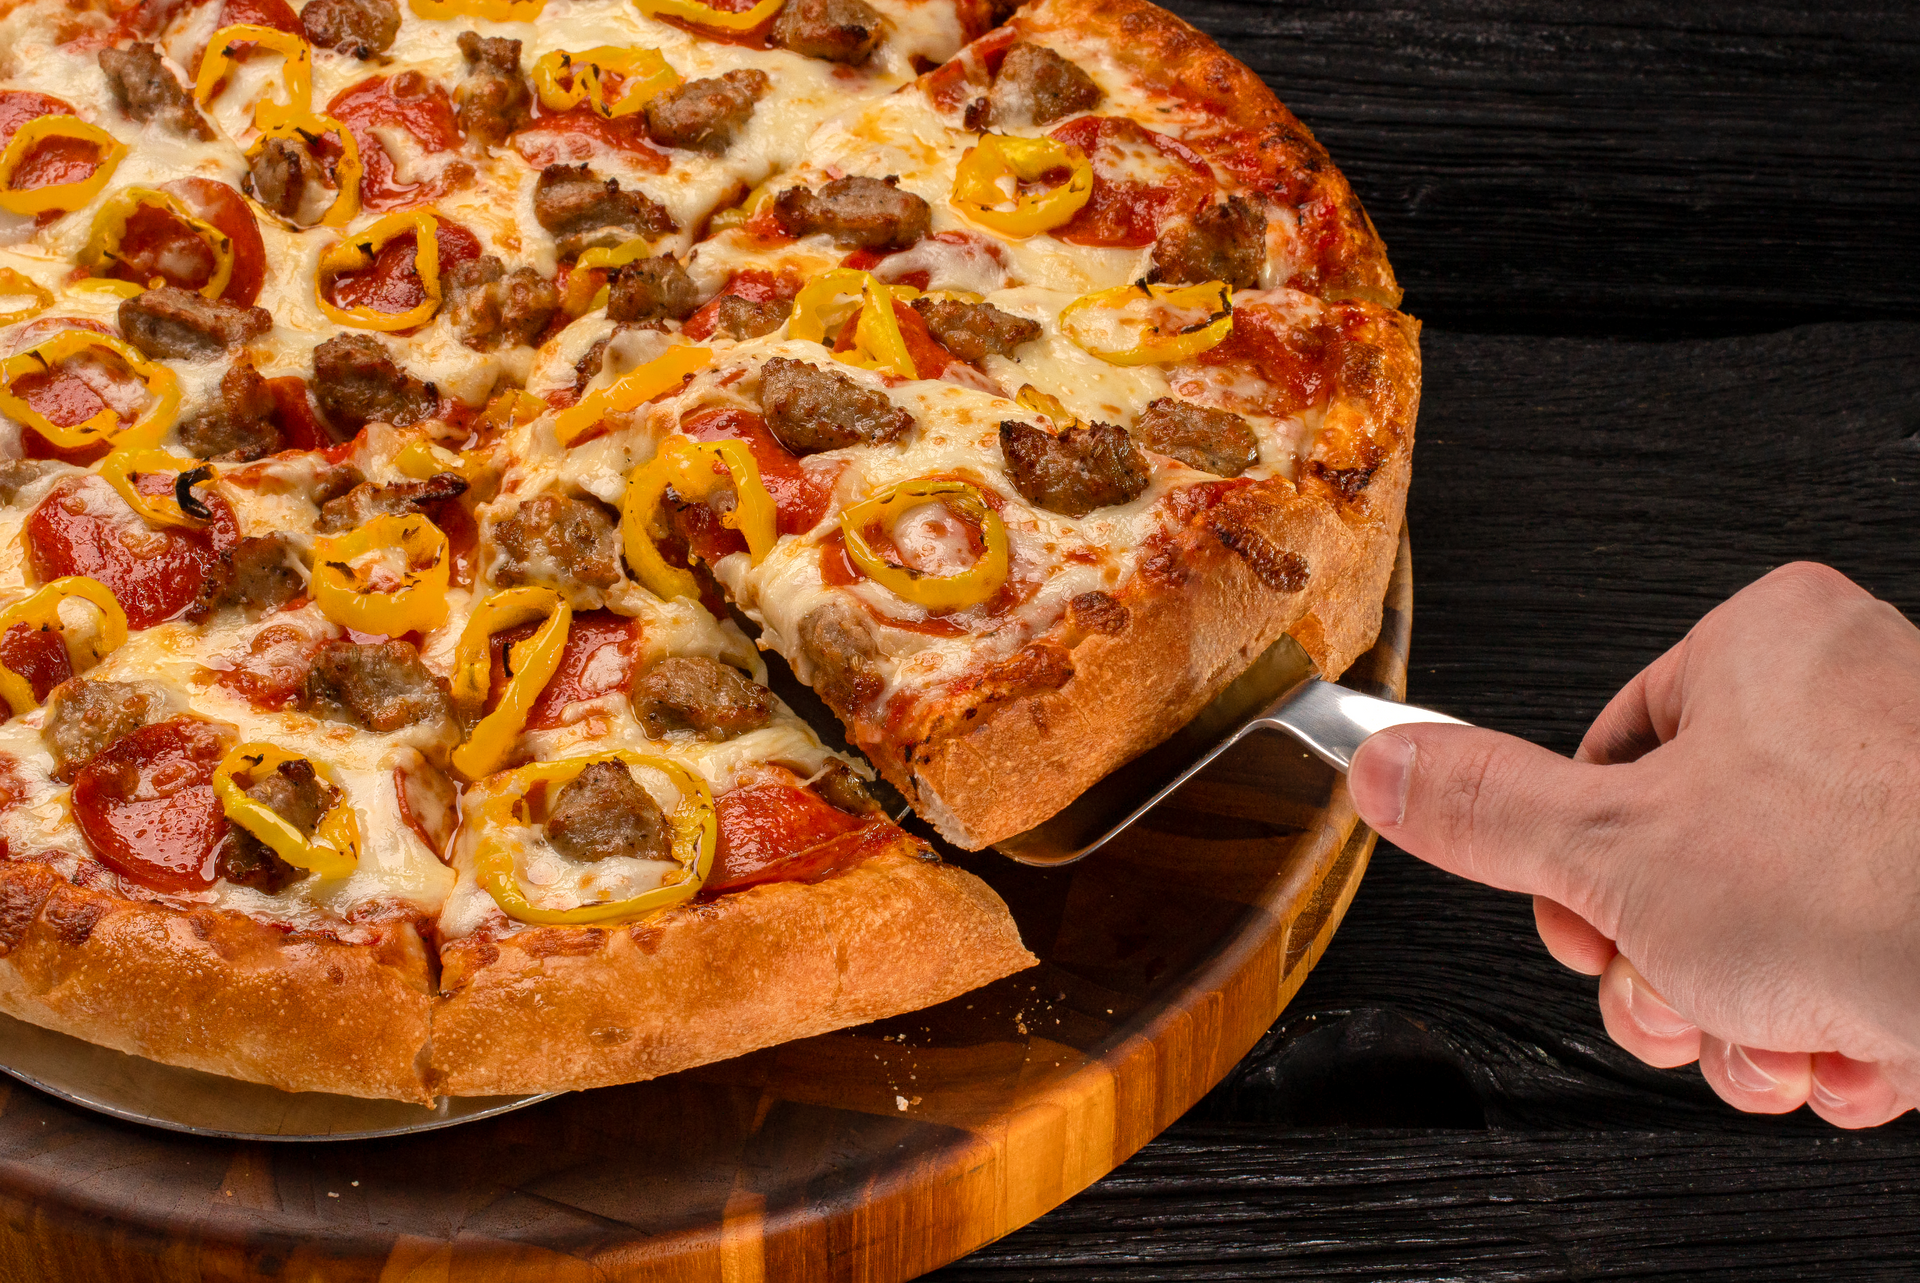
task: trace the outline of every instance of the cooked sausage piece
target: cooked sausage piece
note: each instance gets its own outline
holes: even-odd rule
[[[620,761],[594,762],[557,792],[548,810],[545,829],[548,842],[565,858],[586,862],[616,857],[662,860],[672,859],[671,831],[665,814],[649,793],[635,781],[628,767]]]
[[[46,475],[58,466],[53,460],[8,459],[0,461],[0,503],[9,504],[14,502],[20,491]]]
[[[446,681],[427,668],[412,645],[400,639],[365,645],[339,639],[325,643],[317,652],[306,682],[303,703],[315,715],[381,732],[395,731],[411,725],[450,717],[451,702]]]
[[[843,720],[855,716],[885,688],[875,660],[879,653],[861,611],[849,603],[835,597],[815,608],[802,621],[798,629],[798,647],[813,669],[810,684]]]
[[[364,60],[391,47],[401,25],[401,15],[396,0],[309,0],[300,12],[301,31],[311,46],[348,55]]]
[[[982,125],[998,128],[1042,126],[1063,117],[1092,109],[1102,100],[1102,92],[1087,73],[1077,65],[1048,48],[1020,41],[1010,46],[989,90],[986,117]]]
[[[1167,227],[1156,241],[1152,256],[1154,280],[1174,283],[1202,283],[1219,279],[1235,289],[1257,287],[1266,252],[1266,217],[1254,204],[1237,195],[1199,212],[1190,219]]]
[[[147,356],[165,359],[202,360],[216,357],[229,348],[259,338],[273,328],[273,318],[265,308],[240,306],[221,300],[209,300],[197,292],[163,284],[121,302],[118,309],[118,323],[127,340]]]
[[[1097,508],[1126,503],[1145,491],[1150,479],[1147,462],[1125,430],[1105,423],[1073,428],[1058,436],[1023,422],[1003,421],[1000,428],[1000,441],[1010,479],[1018,492],[1035,505],[1076,518]]]
[[[219,610],[228,607],[238,607],[255,614],[274,610],[303,593],[306,581],[297,568],[299,554],[283,534],[273,534],[245,538],[221,553],[218,561],[209,571],[194,605],[186,613],[191,622],[203,622]]]
[[[54,777],[67,782],[86,762],[124,736],[162,719],[166,700],[161,688],[144,682],[122,682],[73,678],[56,687],[48,696],[47,715],[41,732],[54,759]]]
[[[432,416],[439,404],[436,388],[400,370],[381,341],[368,334],[342,334],[330,339],[313,349],[314,373],[312,384],[316,403],[329,422],[349,436],[372,420],[402,427]]]
[[[522,266],[508,273],[499,257],[487,255],[460,263],[447,274],[447,305],[452,325],[465,345],[481,352],[506,347],[537,344],[559,306],[559,296],[553,284],[532,267]]]
[[[905,248],[928,233],[931,210],[926,201],[913,193],[899,190],[892,182],[864,176],[849,176],[826,182],[817,193],[803,187],[788,188],[776,197],[772,213],[786,232],[799,238],[816,232],[826,232],[842,247]]]
[[[609,279],[608,318],[617,322],[641,323],[684,319],[696,310],[702,301],[697,287],[680,263],[670,255],[660,255],[618,267]]]
[[[863,0],[789,0],[772,28],[773,42],[804,56],[850,64],[864,63],[877,44],[882,32],[882,16]]]
[[[337,790],[319,777],[312,764],[301,758],[281,764],[244,791],[248,797],[267,806],[308,839],[317,831],[320,822],[337,799]],[[290,864],[237,823],[231,829],[233,839],[221,863],[221,876],[231,883],[250,886],[269,894],[276,894],[310,874]]]
[[[195,458],[229,462],[248,462],[287,448],[285,436],[272,417],[276,407],[265,381],[248,361],[235,362],[222,377],[215,402],[181,424],[177,430],[180,446]]]
[[[1042,328],[1038,323],[1003,311],[986,303],[968,303],[956,300],[935,300],[924,298],[913,299],[911,305],[926,323],[934,338],[957,357],[977,366],[989,354],[1010,357],[1018,347],[1039,337]]]
[[[603,179],[585,163],[572,166],[556,164],[546,166],[537,181],[534,196],[534,213],[541,226],[554,236],[560,258],[574,258],[588,248],[612,248],[639,236],[656,236],[678,229],[665,208],[639,191],[622,191],[616,178]]]
[[[190,95],[166,66],[154,44],[134,43],[127,50],[101,49],[97,60],[117,105],[126,116],[138,123],[159,122],[163,127],[182,136],[207,141],[214,139],[214,132],[194,106]]]
[[[765,72],[755,69],[730,71],[721,76],[690,81],[655,96],[643,106],[648,132],[654,141],[664,146],[699,151],[715,156],[725,152],[752,115],[757,101],[768,91],[771,81]]]
[[[491,537],[505,558],[493,570],[498,584],[542,583],[562,588],[572,581],[598,588],[610,587],[620,579],[618,544],[614,522],[598,504],[548,492],[526,501],[511,515],[493,524]]]
[[[424,504],[461,495],[469,488],[466,480],[454,473],[442,473],[426,479],[401,481],[384,485],[368,482],[357,485],[345,494],[327,501],[321,505],[314,529],[318,534],[334,534],[353,529],[378,516],[401,515],[419,511]]]
[[[706,657],[669,657],[658,662],[634,683],[631,694],[633,706],[649,738],[660,738],[675,730],[691,729],[710,741],[722,741],[769,724],[774,700],[768,689],[750,680],[729,665]]]
[[[882,808],[869,793],[861,779],[842,761],[835,759],[828,762],[819,775],[811,781],[811,787],[831,806],[846,813],[861,816],[882,814]]]
[[[788,319],[792,310],[791,302],[778,300],[753,300],[737,295],[723,295],[719,300],[714,314],[715,330],[737,341],[742,341],[763,336],[780,328]]]
[[[530,120],[533,92],[520,66],[521,42],[513,39],[484,37],[468,30],[458,35],[457,44],[467,63],[467,74],[454,93],[458,123],[467,136],[488,146],[497,145]]]
[[[344,495],[365,482],[365,478],[359,469],[350,464],[322,464],[316,471],[309,487],[307,497],[309,501],[318,507]]]
[[[1150,450],[1175,458],[1200,471],[1224,477],[1236,477],[1259,461],[1256,435],[1244,419],[1230,412],[1163,397],[1151,402],[1135,424],[1134,436]]]
[[[770,431],[791,450],[802,453],[836,449],[859,444],[884,444],[910,430],[916,422],[909,412],[893,404],[881,391],[862,385],[844,374],[790,358],[772,357],[764,364],[761,376],[761,403]]]

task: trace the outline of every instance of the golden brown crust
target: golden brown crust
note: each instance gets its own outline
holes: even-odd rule
[[[532,928],[497,941],[465,940],[442,949],[444,994],[435,1011],[432,1071],[439,1091],[460,1095],[575,1089],[637,1081],[940,1002],[1033,964],[1004,906],[990,888],[968,873],[928,859],[904,834],[898,845],[825,882],[765,884],[633,926]]]
[[[44,863],[0,863],[0,1010],[28,1022],[139,1056],[290,1090],[430,1102],[424,1072],[431,999],[431,959],[410,922],[385,923],[370,943],[352,943],[297,935],[231,911],[173,908],[74,887]]]

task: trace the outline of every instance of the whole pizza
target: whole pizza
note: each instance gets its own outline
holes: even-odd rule
[[[944,840],[977,850],[1029,828],[1179,725],[1284,633],[1335,676],[1373,641],[1401,523],[1418,394],[1418,341],[1374,228],[1326,153],[1245,66],[1142,0],[307,0],[15,0],[0,18],[0,817],[0,1012],[130,1053],[280,1087],[417,1101],[629,1082],[939,1002],[1032,964],[1003,902],[873,800],[876,770]],[[762,649],[778,653],[844,722],[852,753],[830,749],[769,687]]]

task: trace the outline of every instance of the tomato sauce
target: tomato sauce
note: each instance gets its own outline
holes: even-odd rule
[[[217,495],[202,496],[213,517],[203,528],[152,527],[131,511],[107,483],[92,475],[62,480],[27,518],[24,531],[32,573],[43,583],[67,575],[85,575],[103,583],[120,602],[131,629],[145,629],[179,614],[196,599],[201,585],[217,566],[220,553],[240,541],[232,508]],[[159,493],[171,478],[142,478],[142,488]]]
[[[137,729],[100,752],[76,774],[71,794],[73,815],[82,837],[95,856],[122,875],[155,890],[175,892],[206,889],[217,879],[219,858],[229,837],[228,821],[212,786],[213,772],[227,749],[226,738],[210,724],[183,717]]]
[[[398,180],[394,160],[371,131],[377,126],[397,127],[412,135],[424,152],[432,156],[458,149],[462,138],[452,102],[444,86],[412,70],[394,76],[375,76],[340,93],[329,104],[325,113],[342,122],[353,135],[363,164],[361,195],[363,207],[376,212],[423,205],[437,201],[463,184],[472,173],[462,162],[449,162],[435,177],[407,184]]]
[[[1140,247],[1154,243],[1165,223],[1177,216],[1193,213],[1214,198],[1217,186],[1206,160],[1173,138],[1150,131],[1122,117],[1078,117],[1052,131],[1051,138],[1080,147],[1091,160],[1094,174],[1088,201],[1069,222],[1051,232],[1060,239],[1087,246]],[[1144,165],[1157,173],[1152,181],[1142,181],[1130,174]]]
[[[27,680],[37,702],[43,703],[52,689],[72,676],[71,662],[61,633],[56,629],[38,627],[21,621],[0,635],[0,664]]]
[[[814,880],[847,870],[896,839],[899,829],[883,817],[850,815],[831,806],[811,790],[798,785],[763,783],[735,789],[715,799],[719,838],[715,860],[701,891],[706,898],[768,882]]]

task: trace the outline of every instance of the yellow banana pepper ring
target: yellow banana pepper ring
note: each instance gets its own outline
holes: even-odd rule
[[[910,379],[919,377],[892,306],[894,298],[917,293],[909,287],[893,287],[878,281],[871,273],[847,267],[828,271],[810,281],[795,298],[788,334],[795,338],[831,344],[857,306],[852,348],[833,354],[844,363]],[[849,296],[858,297],[858,303],[849,304]]]
[[[564,112],[586,100],[601,117],[609,119],[632,114],[657,95],[680,84],[682,79],[656,48],[603,46],[576,53],[558,50],[547,53],[536,62],[531,77],[536,92],[544,106],[554,112]],[[605,95],[608,72],[623,77],[619,98],[609,101]]]
[[[686,377],[710,365],[713,353],[709,348],[677,344],[667,348],[661,356],[631,371],[611,384],[591,393],[555,417],[554,432],[561,445],[568,445],[611,414],[629,412],[660,394],[678,387]]]
[[[424,18],[439,20],[453,20],[476,18],[497,22],[531,22],[538,18],[544,10],[546,0],[410,0],[411,7],[416,14]]]
[[[388,636],[431,631],[444,623],[448,612],[447,592],[450,580],[449,542],[443,532],[422,514],[383,515],[340,535],[315,539],[311,588],[316,603],[327,617],[354,631]],[[352,563],[373,553],[405,561],[396,589],[371,588],[367,569],[356,569]]]
[[[424,324],[432,318],[442,302],[436,217],[426,209],[391,213],[350,237],[328,248],[320,257],[316,275],[317,303],[324,314],[339,324],[380,331],[396,331]],[[342,309],[327,297],[332,277],[372,267],[380,250],[389,242],[410,232],[415,235],[415,270],[426,296],[419,305],[402,313],[387,313],[362,304]]]
[[[0,362],[0,413],[32,428],[56,447],[72,450],[110,440],[117,447],[131,449],[154,447],[173,423],[182,397],[177,376],[171,369],[145,359],[136,349],[119,338],[78,327],[58,332],[25,351]],[[131,425],[123,426],[117,411],[106,406],[82,423],[58,426],[32,407],[13,390],[17,380],[26,375],[48,371],[64,359],[95,350],[113,355],[144,383],[153,401]]]
[[[770,178],[750,190],[738,204],[714,213],[709,221],[710,230],[715,233],[742,226],[771,204],[776,194],[776,178]]]
[[[203,57],[194,88],[194,101],[206,106],[233,65],[240,46],[252,43],[280,54],[285,59],[281,77],[288,97],[283,102],[266,95],[254,106],[253,125],[264,132],[308,116],[312,110],[312,53],[309,44],[299,35],[263,25],[241,23],[217,30]]]
[[[231,237],[209,223],[193,215],[177,197],[153,188],[129,187],[121,190],[105,203],[95,218],[89,239],[76,257],[78,264],[102,276],[119,262],[119,249],[126,233],[128,221],[139,208],[145,205],[157,206],[181,220],[206,243],[214,256],[216,266],[212,277],[197,291],[211,301],[220,298],[230,282],[234,263],[234,254]]]
[[[310,149],[324,136],[333,134],[341,150],[340,157],[333,167],[332,179],[338,194],[318,225],[342,230],[358,214],[360,206],[360,189],[363,167],[353,135],[342,123],[329,116],[309,113],[288,119],[264,131],[246,154],[250,165],[271,138],[295,138]]]
[[[228,819],[254,836],[290,864],[328,878],[348,876],[357,870],[362,835],[355,810],[330,765],[263,742],[250,742],[230,750],[216,768],[211,783]],[[286,762],[307,760],[318,777],[334,787],[339,797],[322,817],[311,839],[266,804],[248,796],[241,781],[268,773]]]
[[[1050,419],[1057,430],[1063,432],[1081,425],[1082,421],[1066,409],[1056,397],[1041,391],[1029,383],[1021,387],[1015,398],[1018,404]]]
[[[739,531],[747,540],[751,564],[758,566],[777,540],[777,506],[762,481],[756,461],[745,443],[735,440],[700,442],[676,436],[664,443],[654,459],[632,471],[622,505],[622,538],[627,562],[643,585],[664,600],[700,597],[698,582],[690,572],[667,564],[650,531],[670,485],[683,500],[704,501],[730,483],[736,496],[735,506],[719,518],[723,526]]]
[[[871,579],[902,598],[932,610],[964,609],[991,599],[1006,582],[1009,572],[1009,548],[1005,525],[975,485],[955,479],[916,479],[890,485],[848,508],[841,514],[840,525],[849,558]],[[867,540],[866,528],[876,523],[888,528],[912,508],[936,501],[975,521],[981,532],[984,549],[971,567],[949,575],[927,575],[885,559]]]
[[[950,202],[966,218],[992,231],[1011,237],[1029,237],[1069,222],[1089,200],[1093,175],[1091,162],[1080,147],[1048,138],[1029,138],[987,134],[963,155],[956,169]],[[1041,191],[1021,192],[1020,182],[1038,182],[1059,169],[1068,170],[1067,181]]]
[[[675,19],[696,25],[729,32],[740,33],[751,31],[773,18],[786,0],[762,0],[746,10],[738,12],[720,10],[696,0],[634,0],[636,8],[649,17]]]
[[[68,576],[54,580],[0,611],[0,636],[22,622],[38,629],[59,629],[68,652],[71,667],[77,673],[93,665],[124,643],[128,635],[128,622],[125,613],[109,589],[99,581],[83,576]],[[78,639],[66,632],[58,613],[60,604],[67,599],[82,600],[93,606],[100,616],[98,627],[90,638]],[[0,693],[15,714],[23,714],[38,706],[29,680],[0,663]]]
[[[34,300],[28,305],[21,308],[0,312],[0,325],[11,324],[31,318],[52,304],[53,294],[22,273],[12,268],[0,268],[0,299],[24,298]]]
[[[511,426],[524,426],[534,421],[547,411],[546,403],[524,390],[514,389],[499,394],[492,398],[480,416],[479,425],[484,428],[502,429]]]
[[[0,208],[20,215],[35,215],[55,209],[69,211],[84,208],[103,188],[129,149],[107,131],[71,116],[45,115],[27,121],[14,132],[0,158]],[[94,144],[100,151],[100,159],[87,178],[78,181],[23,189],[13,187],[13,177],[38,143],[53,137],[70,138]]]
[[[491,684],[490,639],[494,633],[545,617],[545,622],[530,638],[509,647],[504,660],[510,679],[498,706],[475,725],[468,737],[451,755],[451,764],[467,780],[477,780],[497,769],[514,745],[537,698],[559,666],[569,632],[572,613],[569,603],[554,590],[542,587],[518,587],[497,591],[480,603],[465,626],[457,646],[451,694],[457,705],[470,709],[482,706]]]
[[[131,298],[145,292],[145,285],[113,278],[93,277],[83,277],[66,283],[65,288],[71,292],[96,292],[115,296],[121,298]]]
[[[1212,348],[1224,340],[1232,330],[1231,289],[1221,281],[1181,286],[1137,283],[1087,294],[1071,302],[1060,312],[1060,327],[1077,346],[1112,364],[1127,366],[1182,360]],[[1201,318],[1182,323],[1180,313]]]
[[[597,281],[590,273],[596,269],[607,271],[651,256],[651,242],[643,237],[635,237],[614,248],[595,247],[582,252],[577,259],[575,269],[568,275],[566,295],[563,299],[563,307],[572,315],[581,315],[607,306],[609,291],[607,285],[601,282],[590,296],[585,292]]]
[[[505,914],[518,921],[544,925],[571,925],[633,918],[692,900],[708,876],[717,846],[717,822],[711,790],[703,778],[672,760],[622,749],[521,767],[487,781],[474,821],[480,835],[472,862],[476,879]],[[568,909],[546,909],[532,905],[515,875],[512,829],[530,824],[525,795],[539,783],[555,789],[578,777],[591,764],[614,760],[665,774],[680,793],[680,800],[668,819],[673,832],[672,851],[681,868],[658,888],[627,899],[586,904]]]
[[[151,524],[196,528],[204,524],[205,520],[183,509],[179,501],[177,484],[164,496],[141,493],[134,480],[141,473],[170,473],[176,476],[193,472],[202,466],[197,461],[180,458],[163,449],[118,449],[101,461],[98,474],[111,485],[133,511]]]

